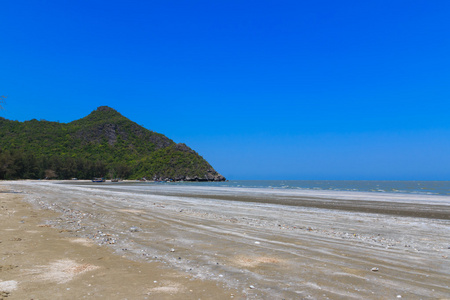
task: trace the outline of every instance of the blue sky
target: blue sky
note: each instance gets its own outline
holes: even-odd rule
[[[327,179],[450,180],[450,1],[111,1],[37,1],[5,0],[0,3],[2,18],[0,32],[0,94],[8,96],[0,116],[15,120],[42,119],[67,122],[83,117],[99,106],[106,105],[113,107],[125,116],[151,130],[162,133],[177,142],[183,142],[201,154],[222,174],[231,179]]]

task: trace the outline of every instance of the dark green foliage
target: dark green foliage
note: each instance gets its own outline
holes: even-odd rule
[[[35,179],[48,177],[49,174],[58,179],[80,178],[86,179],[105,176],[134,179],[145,177],[152,179],[195,180],[225,180],[202,157],[184,144],[178,144],[161,134],[150,131],[124,117],[116,111],[108,107],[100,107],[86,117],[69,123],[63,123],[33,120],[24,122],[12,121],[0,117],[0,179],[11,179],[26,178]]]

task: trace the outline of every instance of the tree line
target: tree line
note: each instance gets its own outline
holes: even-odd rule
[[[29,179],[69,179],[73,178],[84,179],[91,179],[95,177],[126,178],[131,175],[131,168],[124,163],[108,164],[100,160],[92,160],[76,157],[67,157],[55,155],[49,156],[37,156],[29,152],[18,151],[0,150],[0,180]]]

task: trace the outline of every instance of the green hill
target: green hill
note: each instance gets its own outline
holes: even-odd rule
[[[132,179],[143,178],[158,180],[215,181],[222,181],[226,179],[216,172],[206,160],[184,144],[176,144],[172,140],[161,134],[148,130],[123,116],[110,107],[102,106],[84,118],[68,123],[63,123],[33,120],[21,122],[0,118],[0,179],[15,179],[24,178],[35,179],[49,177],[61,179],[67,179],[75,177],[81,179],[89,179],[93,177],[118,177]]]

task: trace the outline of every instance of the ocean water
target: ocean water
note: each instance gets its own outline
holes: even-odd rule
[[[145,183],[149,185],[167,185],[190,186],[225,187],[235,188],[234,187],[242,188],[275,189],[310,190],[349,191],[362,192],[385,193],[419,194],[428,195],[450,195],[450,181],[369,181],[347,180],[231,180],[224,182],[176,182],[172,183],[160,182],[155,183],[151,182]]]

